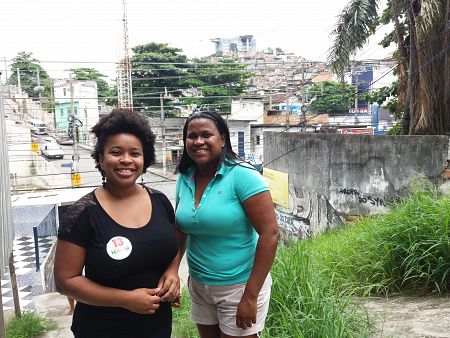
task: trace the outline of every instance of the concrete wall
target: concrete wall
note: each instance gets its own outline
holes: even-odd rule
[[[444,181],[442,174],[447,166],[449,140],[447,136],[389,136],[321,134],[297,133],[282,133],[264,132],[264,166],[279,171],[289,173],[289,209],[277,206],[277,215],[280,225],[291,232],[297,232],[297,237],[302,237],[325,230],[330,227],[339,226],[346,215],[378,214],[388,210],[388,202],[420,175],[437,179],[440,183]]]

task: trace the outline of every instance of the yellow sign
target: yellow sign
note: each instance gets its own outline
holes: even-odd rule
[[[289,207],[288,203],[289,199],[288,186],[288,174],[274,170],[269,169],[264,167],[263,171],[263,175],[267,180],[272,197],[273,202],[285,208]]]
[[[73,173],[71,176],[72,182],[72,186],[80,186],[81,184],[81,175],[78,173]]]
[[[39,147],[38,143],[31,143],[31,148],[32,152],[38,153],[39,151]]]

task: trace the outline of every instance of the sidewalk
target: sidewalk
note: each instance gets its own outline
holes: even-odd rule
[[[66,315],[69,305],[67,298],[59,293],[47,293],[33,297],[33,301],[36,309],[36,313],[41,317],[55,321],[57,325],[57,329],[52,331],[47,332],[40,335],[36,338],[69,338],[74,336],[70,329],[72,321],[72,315]]]

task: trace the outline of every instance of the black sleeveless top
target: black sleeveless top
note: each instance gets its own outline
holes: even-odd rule
[[[86,248],[85,269],[85,277],[99,284],[117,289],[130,290],[138,288],[155,288],[161,276],[177,254],[178,246],[174,228],[174,213],[172,205],[164,194],[156,190],[146,188],[150,196],[152,204],[152,215],[149,223],[140,228],[127,228],[114,221],[101,206],[95,196],[94,192],[87,194],[71,206],[64,215],[58,231],[58,238]],[[119,338],[169,338],[171,334],[172,318],[170,303],[161,303],[159,308],[154,314],[146,315],[135,313],[123,308],[94,306],[77,302],[73,317],[72,330],[76,337],[85,338],[96,337]]]

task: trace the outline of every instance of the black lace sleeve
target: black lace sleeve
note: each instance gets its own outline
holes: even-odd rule
[[[93,191],[80,199],[71,206],[63,215],[58,231],[58,238],[60,239],[69,241],[83,247],[87,247],[91,234],[91,230],[89,226],[89,221],[88,208],[97,204]]]

